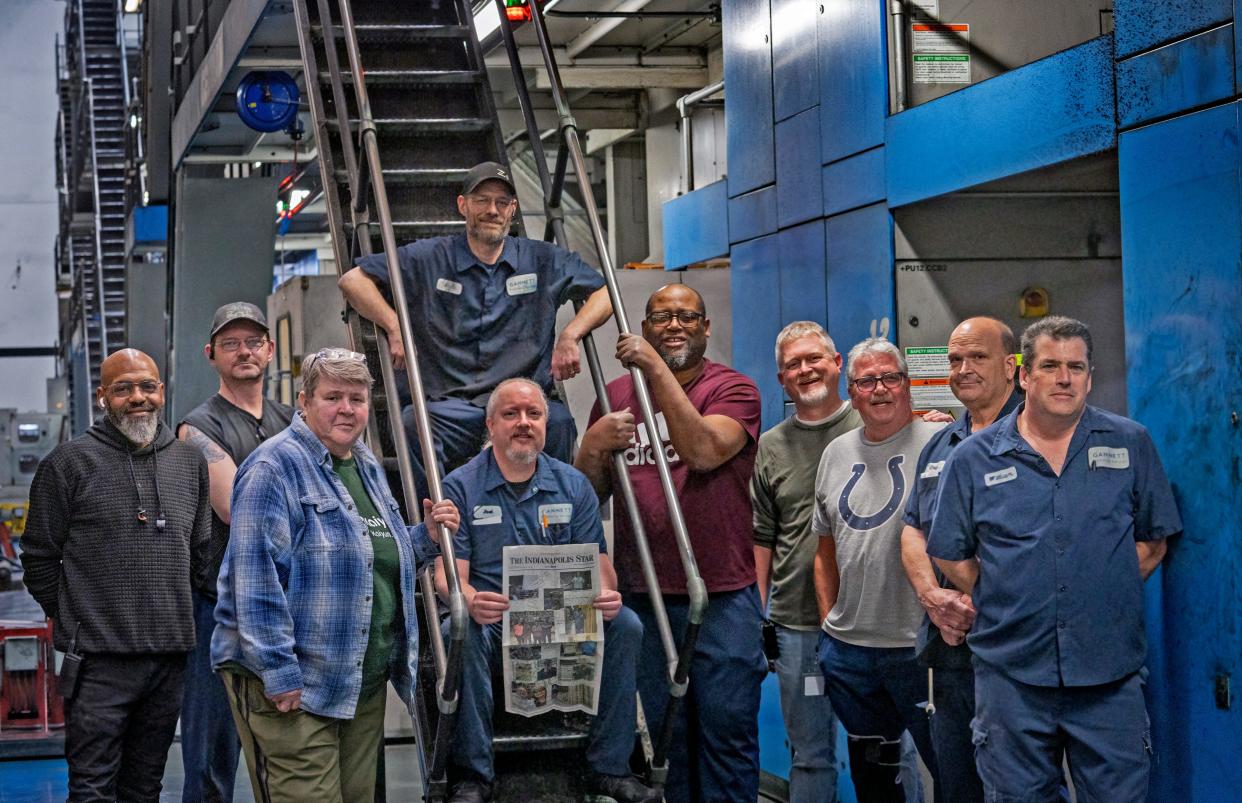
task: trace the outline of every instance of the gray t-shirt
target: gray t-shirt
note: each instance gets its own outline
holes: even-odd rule
[[[770,619],[787,628],[810,631],[818,630],[820,621],[813,583],[813,564],[818,542],[810,528],[815,501],[814,492],[816,473],[824,448],[830,441],[862,425],[858,414],[847,401],[824,421],[809,425],[791,416],[760,436],[755,466],[750,485],[755,544],[772,550],[771,572]]]
[[[823,631],[842,641],[859,646],[886,648],[913,647],[923,611],[905,573],[900,554],[900,536],[903,526],[902,514],[922,448],[942,425],[917,420],[882,442],[866,441],[861,427],[833,441],[825,448],[817,473],[812,531],[822,537],[834,537],[840,585],[836,603],[822,624]]]

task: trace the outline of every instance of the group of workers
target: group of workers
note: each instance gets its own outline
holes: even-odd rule
[[[404,245],[398,255],[443,481],[443,502],[422,498],[424,524],[407,525],[376,457],[360,439],[367,426],[373,372],[361,353],[326,348],[304,358],[297,412],[263,396],[263,376],[275,350],[262,311],[242,301],[218,309],[203,353],[220,376],[219,391],[171,429],[160,420],[165,390],[152,358],[127,348],[104,360],[96,399],[103,413],[87,433],[55,449],[37,469],[23,548],[27,587],[54,622],[66,705],[70,800],[155,801],[179,716],[186,800],[230,800],[241,751],[258,801],[373,800],[388,684],[409,704],[418,660],[416,574],[434,561],[437,591],[448,593],[438,533],[451,536],[469,619],[450,768],[451,802],[487,801],[493,795],[492,686],[508,599],[501,586],[503,546],[533,544],[598,544],[605,648],[600,696],[586,751],[585,789],[618,801],[755,801],[759,784],[758,713],[762,678],[775,669],[791,753],[790,801],[836,800],[835,721],[846,730],[851,778],[860,802],[915,800],[922,793],[910,743],[931,776],[936,801],[1057,801],[1066,761],[1079,801],[1144,801],[1151,750],[1144,699],[1142,584],[1182,525],[1152,440],[1140,425],[1087,404],[1094,360],[1089,329],[1071,318],[1045,317],[1016,338],[999,320],[963,320],[948,341],[951,389],[967,412],[954,422],[914,414],[904,356],[884,338],[866,338],[843,357],[820,324],[798,320],[775,340],[776,372],[795,414],[761,435],[759,391],[749,377],[704,357],[711,328],[702,297],[684,284],[667,284],[648,298],[640,332],[619,337],[615,356],[647,380],[661,443],[651,442],[630,375],[607,385],[609,414],[596,407],[581,439],[552,382],[580,372],[579,340],[613,314],[602,277],[569,251],[508,235],[518,200],[506,168],[487,162],[471,170],[456,201],[466,232]],[[654,729],[669,703],[669,670],[655,618],[662,605],[679,642],[690,618],[690,595],[653,454],[664,451],[707,597],[662,789],[631,775],[638,708]],[[339,281],[349,304],[383,329],[396,362],[405,359],[384,256],[364,258]],[[599,518],[619,452],[629,473],[641,522],[618,510],[611,552]],[[659,589],[646,587],[634,526],[645,531]],[[555,311],[570,299],[582,306],[558,336]]]

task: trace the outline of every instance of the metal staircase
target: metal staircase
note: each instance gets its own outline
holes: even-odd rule
[[[414,342],[406,312],[405,292],[395,253],[400,242],[463,231],[453,200],[468,169],[481,161],[507,162],[468,0],[395,3],[390,0],[294,0],[293,4],[325,192],[328,219],[338,271],[350,270],[356,257],[383,251],[388,257],[390,301],[398,314],[422,454],[434,454]],[[448,572],[450,639],[441,639],[436,598],[429,571],[420,578],[422,655],[414,715],[426,801],[444,800],[448,791],[447,764],[456,707],[467,615],[450,539],[441,532],[442,553]],[[578,800],[587,722],[582,716],[539,717],[535,733],[523,718],[499,716],[495,724],[496,800]],[[647,775],[661,784],[671,719],[686,688],[689,660],[706,602],[664,453],[657,449],[658,467],[694,602],[685,640],[677,646],[670,633],[643,534],[636,533],[664,647],[663,663],[671,665],[669,718],[646,754],[655,764]],[[569,163],[575,175],[586,175],[582,151],[538,9],[533,10],[562,121],[555,170],[550,168],[538,139],[516,48],[505,24],[506,44],[519,84],[533,155],[521,177],[529,182],[537,174],[548,224],[544,236],[567,246],[562,198]],[[350,309],[348,316],[353,346],[381,368],[383,391],[373,392],[370,443],[389,469],[398,471],[409,518],[420,515],[401,419],[396,377],[384,334]],[[603,267],[619,330],[629,332],[618,284],[608,257],[601,221],[588,185],[583,199],[588,228]],[[652,439],[660,440],[644,377],[634,368],[632,373]],[[640,519],[621,455],[617,455],[618,489],[634,523]],[[602,407],[608,410],[597,356],[589,335],[582,343]],[[438,467],[429,462],[425,470],[432,500],[442,499]]]
[[[66,194],[62,215],[69,217],[62,229],[58,257],[72,274],[71,321],[81,321],[85,342],[85,369],[90,390],[99,385],[99,365],[108,352],[124,344],[126,260],[125,253],[126,200],[125,187],[125,72],[119,38],[118,7],[114,0],[72,0],[66,11],[66,38],[60,90],[62,153],[61,177]]]

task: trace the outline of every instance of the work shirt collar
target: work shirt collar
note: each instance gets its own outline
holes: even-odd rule
[[[1009,415],[1002,419],[990,450],[992,457],[1015,451],[1032,451],[1032,448],[1018,432],[1017,422],[1026,401],[1021,401]],[[1115,428],[1107,418],[1101,415],[1092,406],[1087,405],[1076,427],[1066,454],[1065,463],[1069,462],[1081,449],[1092,432],[1113,431]]]
[[[548,458],[541,453],[537,456],[536,469],[522,498],[517,501],[521,501],[536,493],[542,488],[546,489],[555,487],[555,477],[547,466]],[[484,490],[490,493],[508,484],[499,467],[495,458],[494,447],[490,447],[487,451],[488,455],[484,478]]]
[[[306,448],[313,457],[315,464],[331,468],[332,464],[332,456],[324,444],[309,428],[300,411],[293,416],[290,428],[295,439]]]
[[[948,426],[946,430],[951,444],[955,445],[972,434],[972,421],[969,410],[965,410],[961,417]],[[1024,396],[1015,389],[1011,392],[998,414],[996,420],[1000,421],[1015,410],[1022,404]]]
[[[467,235],[463,233],[457,236],[454,249],[453,268],[455,273],[460,274],[483,264],[471,250],[468,242]],[[516,265],[516,251],[515,238],[506,236],[500,257],[497,262],[497,266],[504,265],[511,268]]]

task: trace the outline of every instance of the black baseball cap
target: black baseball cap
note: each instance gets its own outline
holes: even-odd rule
[[[514,195],[516,195],[516,189],[507,167],[495,162],[483,162],[470,169],[462,185],[461,195],[466,195],[472,192],[482,183],[489,180],[498,180],[506,184]]]
[[[219,331],[232,322],[239,320],[246,320],[259,325],[266,333],[269,329],[264,313],[256,305],[246,302],[232,302],[219,307],[213,317],[211,332],[209,338],[213,338]]]

